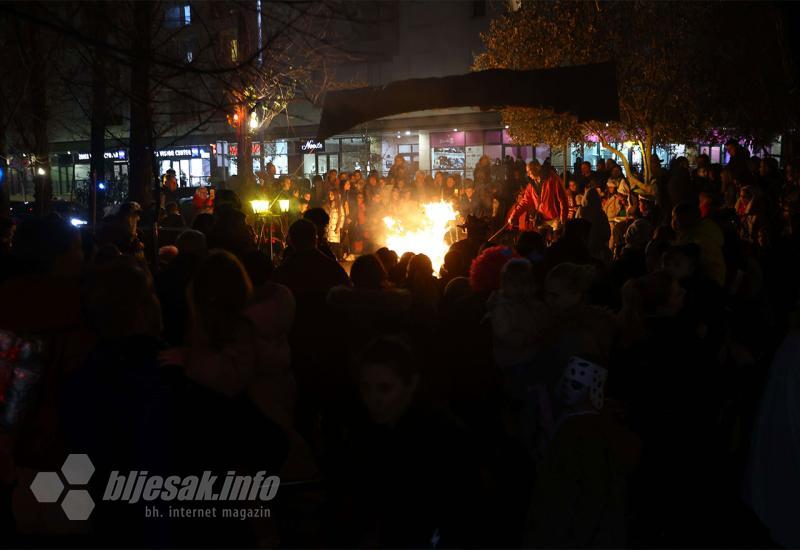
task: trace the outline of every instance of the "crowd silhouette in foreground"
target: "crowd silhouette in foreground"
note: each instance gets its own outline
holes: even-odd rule
[[[180,212],[168,207],[161,222],[173,240],[151,258],[140,228],[155,216],[134,203],[122,204],[92,235],[53,215],[18,223],[0,219],[0,472],[0,538],[12,546],[465,547],[733,547],[800,546],[796,514],[800,504],[800,326],[798,322],[800,187],[793,166],[753,157],[732,142],[730,163],[720,168],[701,156],[694,170],[683,157],[654,172],[653,193],[637,192],[616,167],[579,166],[565,184],[549,165],[514,166],[498,180],[482,162],[470,182],[432,185],[439,198],[460,200],[467,236],[452,245],[438,274],[425,254],[390,250],[371,240],[363,210],[382,208],[382,193],[412,200],[418,191],[410,174],[395,169],[382,190],[351,175],[318,182],[286,232],[287,247],[270,262],[237,195],[219,190],[183,228]],[[202,519],[146,518],[147,503],[102,502],[104,480],[114,471],[187,476],[205,471],[278,474],[282,482],[268,519]],[[57,505],[37,504],[28,488],[37,471],[57,471],[69,452],[89,454],[97,469],[90,490],[98,503],[89,522],[69,522]],[[347,214],[325,202],[341,200],[334,186],[357,190]],[[346,251],[338,239],[345,221],[351,225]],[[181,507],[222,507],[223,503],[181,502]],[[353,254],[348,272],[337,259]],[[487,241],[510,220],[513,226]],[[473,195],[483,202],[470,211]]]

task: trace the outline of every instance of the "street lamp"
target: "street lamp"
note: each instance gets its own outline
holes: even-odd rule
[[[258,216],[266,214],[269,212],[270,205],[268,200],[252,200],[250,201],[252,212]]]
[[[46,174],[46,172],[44,168],[40,167],[37,170],[37,174],[41,176],[47,175]]]
[[[285,199],[280,199],[280,194],[271,201],[262,199],[255,199],[250,201],[251,209],[261,222],[261,227],[258,234],[258,243],[257,245],[260,251],[262,239],[265,219],[269,218],[267,221],[269,225],[269,254],[270,262],[274,261],[273,238],[273,226],[271,218],[275,216],[272,212],[273,205],[277,202],[282,213],[288,213],[291,200]]]

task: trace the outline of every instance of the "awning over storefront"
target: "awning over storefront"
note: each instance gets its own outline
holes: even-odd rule
[[[510,106],[544,108],[560,113],[571,113],[581,121],[594,120],[604,122],[619,119],[619,105],[615,66],[611,62],[588,65],[529,71],[496,69],[440,78],[413,79],[394,82],[379,88],[365,88],[329,92],[325,98],[317,138],[321,141],[329,137],[346,131],[364,122],[396,114],[433,109],[472,106],[488,109],[497,109]],[[586,93],[587,86],[593,93]]]

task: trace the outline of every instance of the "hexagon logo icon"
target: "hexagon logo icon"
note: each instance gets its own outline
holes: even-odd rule
[[[88,519],[94,509],[95,505],[88,490],[71,488],[75,486],[87,485],[96,468],[86,454],[69,454],[61,468],[61,473],[68,489],[61,503],[61,507],[69,520],[83,521]],[[57,503],[64,492],[65,484],[58,472],[38,472],[34,478],[30,487],[33,494],[37,501],[41,503]]]
[[[88,519],[95,505],[88,491],[84,490],[70,489],[61,504],[61,506],[69,520],[75,520],[80,521]]]
[[[69,454],[62,467],[61,472],[69,485],[87,485],[95,469],[87,454]]]
[[[57,472],[38,472],[34,478],[30,487],[33,494],[37,501],[41,503],[52,503],[57,502],[63,491],[64,486]]]

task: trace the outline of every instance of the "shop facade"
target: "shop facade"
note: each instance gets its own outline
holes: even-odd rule
[[[399,154],[403,157],[410,172],[420,170],[428,176],[440,172],[470,179],[481,157],[487,156],[499,177],[504,158],[526,162],[536,159],[543,163],[547,158],[560,173],[565,163],[569,170],[576,170],[577,162],[586,161],[595,169],[608,158],[620,160],[598,142],[570,143],[566,164],[563,146],[515,144],[507,128],[498,127],[487,121],[462,127],[442,128],[440,119],[426,129],[398,128],[398,124],[417,122],[397,119],[391,129],[338,136],[322,141],[309,137],[296,137],[252,142],[253,173],[263,172],[271,161],[278,174],[311,179],[316,175],[324,176],[329,170],[373,172],[386,177]],[[238,147],[235,142],[218,141],[211,143],[165,147],[155,151],[156,168],[159,176],[173,169],[181,186],[220,184],[238,173],[237,160]],[[50,163],[54,197],[65,200],[79,199],[89,190],[91,153],[81,150],[52,153]],[[699,153],[708,155],[711,163],[727,164],[729,157],[721,144],[693,143],[656,147],[656,153],[665,167],[677,156],[685,156],[693,166]],[[123,196],[127,190],[129,151],[125,148],[117,148],[105,152],[106,171],[105,184],[112,196]],[[31,193],[32,177],[24,163],[24,154],[8,166],[13,195],[25,196]],[[635,171],[641,169],[641,153],[632,142],[611,144],[624,154]],[[782,150],[779,140],[769,146],[749,151],[753,154],[780,158]],[[306,128],[307,134],[312,134],[316,128]]]
[[[173,169],[181,187],[207,185],[211,176],[212,154],[212,149],[210,145],[193,145],[191,146],[176,146],[157,150],[155,154],[158,165],[159,174],[165,174],[168,170]]]

